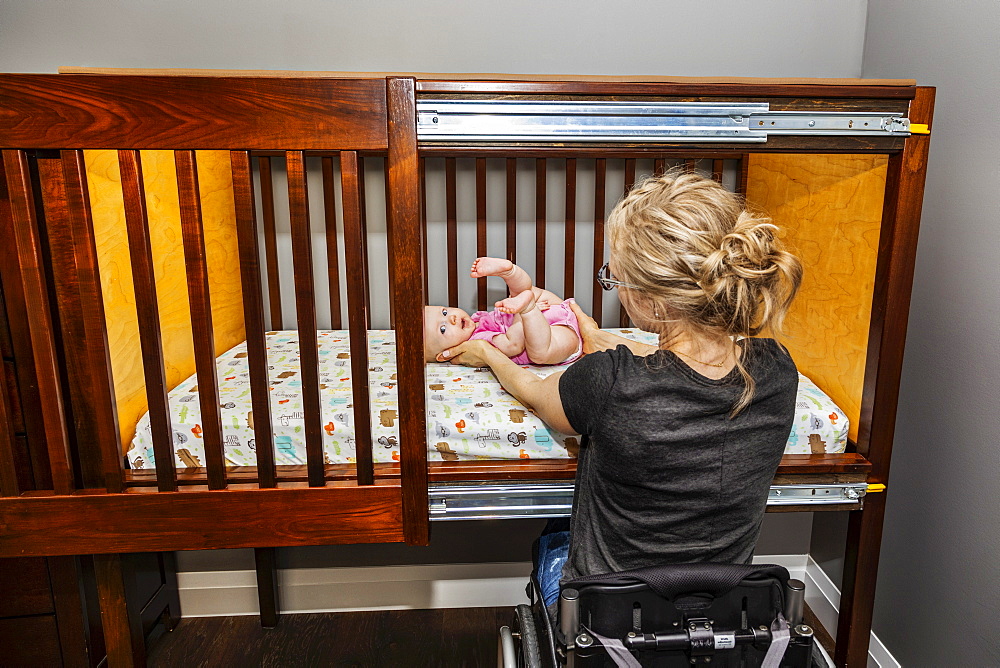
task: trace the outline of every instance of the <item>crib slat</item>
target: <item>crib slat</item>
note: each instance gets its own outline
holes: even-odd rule
[[[534,283],[538,288],[545,288],[545,252],[546,230],[546,158],[537,158],[536,163],[536,184],[535,193],[536,215],[536,250]]]
[[[476,194],[477,216],[477,256],[482,257],[487,255],[486,197],[486,158],[476,158]],[[487,309],[487,278],[477,278],[478,310],[482,311]]]
[[[567,299],[573,297],[575,293],[575,256],[576,234],[576,200],[577,178],[577,162],[575,158],[567,158],[566,163],[566,194],[565,209],[565,258],[563,298]]]
[[[337,227],[337,220],[335,200],[335,188],[333,172],[333,157],[325,156],[321,160],[324,197],[324,208],[326,229],[327,261],[329,281],[331,321],[331,328],[337,330],[342,329],[341,310],[340,280]]]
[[[457,191],[456,158],[445,158],[446,194],[447,254],[448,276],[448,305],[455,305],[459,304],[458,284],[457,251]]]
[[[386,220],[394,230],[393,244],[390,248],[390,262],[397,266],[396,276],[400,282],[396,295],[400,324],[396,329],[401,481],[404,538],[408,544],[426,545],[429,541],[427,471],[427,439],[425,409],[425,381],[423,351],[422,315],[424,298],[418,298],[422,283],[419,245],[420,241],[417,204],[418,192],[418,177],[414,79],[388,78],[387,83],[389,142],[388,160],[391,165],[392,185]]]
[[[311,237],[306,176],[305,158],[303,151],[289,151],[285,154],[288,179],[289,213],[292,242],[297,329],[303,401],[304,425],[309,483],[312,488],[325,486],[322,436],[323,432],[319,383],[319,363]]]
[[[508,158],[506,161],[506,249],[507,259],[516,264],[516,195],[517,191],[516,176],[516,158]]]
[[[358,483],[364,485],[374,484],[374,471],[372,463],[372,436],[370,418],[368,363],[368,344],[367,331],[369,318],[365,287],[369,276],[364,270],[364,258],[361,250],[364,242],[361,215],[361,190],[358,155],[354,152],[341,152],[341,167],[343,203],[343,220],[345,240],[345,258],[347,274],[348,325],[350,334],[350,349],[354,429]]]
[[[636,173],[636,159],[626,159],[625,164],[625,183],[624,194],[627,195],[635,185]],[[619,312],[619,327],[629,327],[629,317],[623,305],[620,305]]]
[[[281,303],[280,284],[273,186],[273,179],[271,167],[271,158],[265,156],[258,159],[259,168],[266,265],[268,281],[268,300],[270,316],[270,327],[274,330],[284,330]]]
[[[44,224],[40,230],[48,245],[47,262],[52,282],[51,301],[58,311],[52,323],[58,327],[55,333],[57,344],[60,348],[65,377],[63,388],[68,402],[65,407],[65,421],[73,427],[70,433],[70,446],[78,463],[78,485],[85,488],[96,488],[104,485],[101,463],[102,455],[90,406],[91,394],[85,365],[87,356],[74,242],[70,225],[64,178],[61,161],[43,156],[35,161],[38,178],[38,190]]]
[[[749,168],[749,154],[742,154],[740,158],[737,161],[737,175],[736,194],[745,195],[747,191],[747,187]]]
[[[227,486],[215,348],[208,272],[196,158],[193,150],[179,150],[174,153],[177,178],[183,245],[186,270],[201,418],[201,424],[208,474],[209,489],[223,489]]]
[[[654,176],[658,176],[664,174],[666,170],[666,162],[664,158],[655,158],[654,161]]]
[[[170,420],[159,318],[159,312],[144,190],[139,152],[131,150],[119,150],[119,160],[131,265],[133,275],[147,399],[159,491],[176,491],[176,486],[172,431]]]
[[[53,488],[58,494],[70,494],[75,487],[70,464],[69,438],[63,408],[64,404],[59,372],[40,235],[27,155],[23,151],[5,150],[3,156],[10,207],[10,224],[13,228],[3,237],[14,242],[16,246],[29,330],[34,354],[36,375],[41,403],[37,408],[41,415],[49,458]]]
[[[694,173],[697,168],[697,159],[685,159],[685,171],[690,173]]]
[[[712,178],[716,181],[721,184],[723,179],[724,163],[724,159],[712,159]]]
[[[61,159],[66,187],[66,201],[74,242],[86,347],[86,379],[89,383],[89,402],[94,414],[95,431],[101,452],[101,465],[106,491],[116,493],[123,490],[122,469],[122,445],[114,387],[95,237],[86,178],[86,169],[83,151],[62,151]]]
[[[606,201],[606,158],[597,158],[595,165],[594,254],[594,261],[593,272],[595,277],[597,273],[604,264],[604,232]],[[603,290],[593,277],[592,279],[593,285],[592,313],[599,326],[604,327],[603,310]]]
[[[273,435],[269,399],[269,385],[263,298],[261,287],[261,277],[251,161],[248,151],[231,151],[231,158],[238,243],[240,259],[241,281],[250,383],[252,411],[252,427],[254,435],[259,487],[270,488],[276,486],[276,476]]]
[[[13,422],[14,418],[8,400],[8,393],[0,390],[0,496],[16,496],[20,494],[21,490],[18,479],[18,472],[15,464],[16,458],[14,429]]]

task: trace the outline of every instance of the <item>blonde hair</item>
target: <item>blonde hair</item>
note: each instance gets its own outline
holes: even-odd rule
[[[784,250],[776,235],[778,229],[767,216],[747,210],[741,198],[714,181],[696,173],[672,171],[639,183],[619,202],[609,216],[607,226],[616,277],[637,287],[639,294],[630,293],[645,316],[657,314],[649,320],[662,324],[661,348],[681,333],[718,340],[731,339],[734,354],[737,337],[751,337],[765,331],[776,337],[780,335],[782,322],[801,282],[802,266],[797,257]],[[746,386],[730,415],[734,416],[751,402],[756,384],[737,353],[736,364]]]

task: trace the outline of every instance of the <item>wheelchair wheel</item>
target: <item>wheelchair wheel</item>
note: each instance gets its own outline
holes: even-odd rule
[[[498,650],[498,668],[542,668],[542,664],[538,641],[538,636],[534,618],[530,607],[522,604],[515,607],[515,617],[510,627],[506,626],[501,627],[499,631]]]

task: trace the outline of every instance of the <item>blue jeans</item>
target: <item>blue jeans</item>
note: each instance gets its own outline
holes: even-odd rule
[[[560,589],[560,580],[563,567],[568,557],[569,545],[569,531],[557,531],[550,533],[545,533],[539,538],[538,555],[538,562],[536,566],[536,575],[544,603],[548,608],[558,600]]]

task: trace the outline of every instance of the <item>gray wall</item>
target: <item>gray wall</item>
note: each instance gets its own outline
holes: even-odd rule
[[[53,72],[58,66],[157,67],[387,71],[717,75],[730,76],[856,76],[860,73],[866,0],[765,0],[753,3],[742,0],[648,2],[593,0],[465,0],[342,0],[338,2],[319,0],[170,0],[1,0],[0,5],[0,70],[14,72]]]
[[[863,75],[873,77],[911,77],[938,88],[930,158],[912,298],[874,620],[875,631],[903,665],[1000,665],[1000,641],[994,627],[1000,615],[1000,455],[1000,352],[1000,223],[1000,136],[993,123],[1000,103],[1000,38],[1000,3],[993,0],[946,3],[928,0],[870,0]]]
[[[219,0],[130,1],[94,0],[0,0],[0,70],[15,72],[54,72],[61,65],[109,67],[153,67],[617,74],[668,74],[692,76],[851,77],[860,76],[867,0],[764,0],[752,4],[743,0],[649,2],[592,0],[424,2],[353,0],[343,2],[248,0],[236,3]],[[281,557],[284,565],[419,563],[450,561],[519,561],[527,558],[526,546],[538,530],[538,522],[510,522],[501,527],[470,523],[434,528],[434,544],[429,550],[399,546],[364,546],[285,551]],[[768,515],[758,552],[765,554],[800,554],[808,550],[810,515]],[[190,570],[238,567],[247,562],[249,552],[225,551],[213,554],[183,553],[181,567]]]

